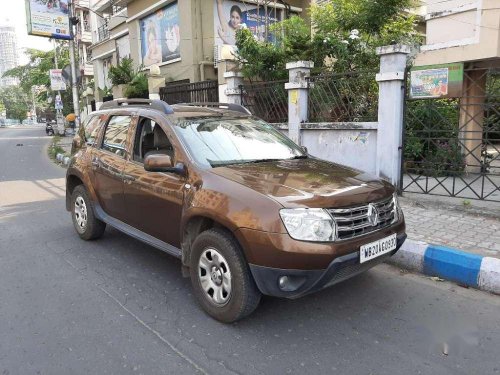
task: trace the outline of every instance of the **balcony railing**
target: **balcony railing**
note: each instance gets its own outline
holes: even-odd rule
[[[97,29],[98,38],[98,42],[108,39],[110,35],[107,21],[106,22],[106,23],[101,26]]]

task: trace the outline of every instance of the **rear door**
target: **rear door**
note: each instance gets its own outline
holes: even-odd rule
[[[143,160],[148,152],[165,153],[171,156],[174,163],[178,160],[177,151],[170,141],[170,138],[164,130],[167,125],[162,128],[157,121],[162,120],[145,117],[139,117],[133,141],[133,151],[124,169],[124,192],[127,220],[132,226],[158,239],[174,246],[180,247],[180,224],[182,211],[185,177],[172,173],[149,172],[144,169]]]
[[[125,217],[125,207],[123,195],[123,171],[126,161],[129,132],[133,119],[131,115],[111,115],[106,125],[100,146],[94,149],[91,157],[93,184],[99,204],[105,213],[119,220],[124,221]]]

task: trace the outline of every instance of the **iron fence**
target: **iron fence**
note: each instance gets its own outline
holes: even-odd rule
[[[308,77],[309,89],[309,122],[362,122],[377,121],[378,115],[378,85],[375,79],[376,72],[348,72],[346,73],[324,73],[314,76]]]
[[[288,95],[285,89],[285,84],[289,80],[277,80],[279,81],[274,81],[251,83],[239,86],[241,94],[241,99],[242,105],[246,107],[255,115],[270,123],[283,123],[288,122]]]
[[[500,68],[494,69],[471,69],[465,71],[461,98],[448,98],[410,99],[408,92],[405,102],[405,114],[401,190],[405,192],[419,193],[500,202]]]
[[[200,82],[190,83],[170,84],[160,89],[160,99],[170,104],[200,102],[218,102],[218,85],[217,81],[202,81]]]

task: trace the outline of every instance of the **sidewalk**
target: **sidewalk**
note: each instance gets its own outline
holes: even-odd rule
[[[488,216],[484,216],[474,212],[469,213],[434,205],[429,201],[417,201],[401,198],[400,200],[406,220],[408,239],[419,241],[450,247],[471,253],[500,259],[500,219]]]

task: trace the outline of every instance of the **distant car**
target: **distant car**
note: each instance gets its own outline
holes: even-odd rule
[[[66,207],[71,213],[74,226],[81,239],[90,240],[101,237],[107,224],[181,259],[184,274],[190,276],[196,298],[208,315],[224,322],[233,322],[250,314],[257,306],[262,294],[280,297],[296,298],[333,285],[371,268],[396,252],[406,238],[404,218],[393,186],[389,183],[356,170],[313,157],[269,124],[253,116],[244,107],[229,104],[205,103],[171,106],[161,101],[139,100],[121,100],[103,103],[100,111],[92,113],[73,142],[74,155],[67,171]]]

